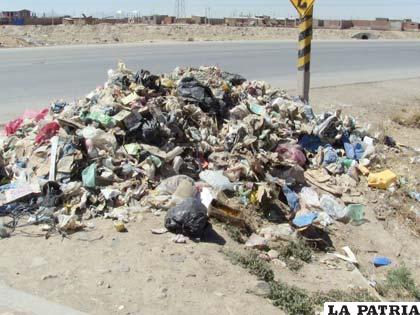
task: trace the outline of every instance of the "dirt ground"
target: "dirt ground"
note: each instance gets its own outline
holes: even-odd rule
[[[250,40],[295,40],[298,35],[298,29],[289,28],[247,27],[214,26],[202,25],[167,25],[157,26],[133,24],[134,25],[122,24],[113,25],[107,24],[81,26],[75,25],[35,26],[0,26],[0,47],[8,48],[13,47],[48,46],[59,45],[88,44],[131,43],[165,41],[193,41]],[[314,34],[314,39],[325,40],[347,40],[352,38],[355,34],[366,31],[358,30],[347,30],[315,29]],[[395,39],[406,40],[420,39],[420,32],[382,31],[367,31],[380,39]]]
[[[111,220],[94,219],[90,228],[66,238],[55,235],[48,239],[32,234],[39,233],[39,227],[27,227],[11,237],[0,241],[0,279],[8,285],[91,314],[235,314],[283,314],[280,310],[271,305],[268,300],[246,292],[254,289],[258,283],[257,279],[239,266],[232,265],[221,251],[226,248],[240,250],[243,246],[230,239],[222,224],[213,224],[214,233],[208,232],[201,243],[190,241],[186,244],[173,244],[170,234],[153,235],[150,229],[163,227],[164,214],[157,216],[151,213],[143,213],[127,226],[128,233],[116,233]],[[399,152],[389,149],[384,164],[401,176],[419,182],[420,164],[409,164],[410,157],[420,155],[420,129],[404,127],[392,121],[395,115],[410,115],[420,110],[420,79],[411,79],[315,89],[311,91],[311,100],[317,112],[325,110],[342,109],[344,114],[354,115],[360,124],[371,124],[372,133],[381,132],[394,137],[396,141],[419,151],[409,149]],[[374,212],[388,192],[370,191],[367,187],[366,179],[362,179],[361,186],[366,188],[363,198],[366,202],[366,223],[358,226],[335,223],[329,233],[335,249],[342,254],[341,247],[347,245],[354,251],[360,264],[360,271],[370,281],[381,281],[389,269],[404,264],[413,272],[414,280],[420,285],[420,243],[415,224],[409,214],[420,210],[419,203],[397,194],[386,200],[396,199],[390,206],[392,213],[385,221],[379,220]],[[354,273],[345,262],[338,260],[334,268],[322,262],[329,254],[316,253],[313,262],[305,265],[299,272],[293,272],[282,266],[272,265],[278,280],[312,291],[337,289],[346,290],[357,287],[366,288],[366,282]],[[374,268],[371,261],[375,255],[388,256],[392,261],[392,267]]]

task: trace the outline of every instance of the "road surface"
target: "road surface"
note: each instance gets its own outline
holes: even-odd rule
[[[168,72],[180,65],[218,65],[229,71],[240,73],[250,79],[260,79],[268,81],[274,85],[286,89],[294,89],[296,85],[296,62],[297,50],[295,42],[285,41],[265,41],[263,42],[216,42],[131,44],[96,46],[76,46],[41,48],[7,49],[0,50],[0,122],[7,121],[26,108],[40,108],[47,107],[53,99],[63,98],[70,101],[85,94],[105,81],[107,70],[115,67],[118,60],[123,60],[132,70],[147,69],[154,73]],[[322,41],[313,43],[312,74],[312,87],[316,87],[416,77],[420,77],[420,41]]]
[[[50,302],[42,298],[20,291],[8,287],[1,283],[0,284],[0,315],[64,315],[89,315],[86,313],[77,311],[62,305]]]

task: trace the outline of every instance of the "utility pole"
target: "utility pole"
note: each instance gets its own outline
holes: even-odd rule
[[[175,3],[175,14],[176,18],[185,18],[186,16],[186,11],[185,0],[176,0]]]
[[[206,24],[209,24],[209,20],[211,17],[211,9],[210,7],[206,7],[205,10]]]
[[[308,103],[309,101],[310,79],[310,70],[311,50],[311,46],[313,27],[313,9],[315,0],[291,0],[291,2],[298,12],[300,16],[300,20],[299,29],[300,30],[299,37],[298,66],[298,90],[300,98],[303,102]]]

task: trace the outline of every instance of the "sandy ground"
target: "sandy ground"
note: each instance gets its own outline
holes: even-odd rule
[[[239,267],[232,265],[221,251],[225,248],[241,250],[242,246],[231,240],[221,224],[213,224],[214,233],[208,232],[202,243],[173,244],[170,240],[171,234],[153,235],[150,229],[163,227],[163,217],[145,213],[138,216],[136,221],[128,224],[128,233],[116,233],[110,220],[92,219],[92,228],[72,235],[67,239],[56,235],[48,239],[33,234],[39,232],[38,227],[27,227],[12,237],[0,241],[0,279],[7,285],[92,314],[104,315],[113,314],[282,314],[266,300],[249,293],[259,281]],[[366,201],[366,223],[360,226],[347,225],[336,223],[329,234],[337,251],[347,244],[353,249],[360,263],[360,269],[367,279],[374,281],[383,279],[389,268],[374,268],[371,263],[373,256],[384,255],[392,259],[394,267],[404,263],[413,273],[415,281],[420,284],[419,236],[415,234],[415,227],[405,214],[419,208],[412,200],[396,195],[396,202],[392,206],[395,213],[385,221],[379,221],[374,212],[385,193],[368,191],[367,187],[363,197]],[[342,109],[343,113],[356,116],[361,124],[372,124],[371,130],[385,132],[405,145],[420,148],[420,129],[403,127],[392,121],[393,115],[414,113],[420,111],[420,79],[412,79],[313,89],[311,96],[316,111]],[[336,270],[322,263],[325,253],[317,253],[313,262],[304,266],[298,273],[273,264],[277,279],[312,291],[364,287],[365,283],[351,271],[344,262],[338,262]],[[420,165],[409,164],[410,153],[391,154],[384,164],[402,176],[419,179]],[[361,187],[366,186],[366,180],[362,178]],[[23,230],[32,234],[22,234]]]
[[[20,47],[41,46],[83,44],[132,43],[162,41],[192,41],[249,40],[295,40],[298,35],[298,29],[293,29],[257,27],[241,27],[194,25],[169,25],[155,26],[134,24],[134,25],[121,24],[117,25],[101,24],[84,26],[70,25],[42,26],[0,26],[0,47]],[[367,31],[355,30],[343,30],[315,29],[314,34],[314,39],[327,40],[338,40],[351,39],[354,34]],[[376,31],[368,31],[380,39],[420,39],[420,32]]]

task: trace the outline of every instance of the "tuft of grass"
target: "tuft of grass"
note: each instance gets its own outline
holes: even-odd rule
[[[266,282],[270,285],[270,293],[267,298],[271,299],[273,304],[281,309],[290,315],[315,315],[316,310],[321,308],[325,302],[340,302],[344,301],[355,302],[370,302],[377,301],[365,290],[353,290],[349,292],[334,290],[324,293],[317,292],[312,294],[306,290],[278,281],[274,281],[274,274],[268,263],[260,259],[255,252],[247,253],[242,253],[231,251],[223,251],[225,255],[229,258],[232,263],[237,264],[247,269],[250,273],[255,275]]]
[[[288,242],[287,244],[280,248],[279,252],[280,256],[284,259],[289,269],[293,271],[297,271],[303,267],[303,262],[309,263],[312,259],[312,251],[306,244],[303,240]]]
[[[242,266],[244,268],[249,270],[251,274],[256,275],[259,279],[264,281],[269,282],[274,280],[274,273],[268,263],[259,258],[257,253],[253,252],[248,253],[244,254],[238,252],[230,251],[225,251],[226,256],[229,258],[232,263]]]
[[[240,229],[234,226],[230,225],[226,225],[226,230],[230,238],[238,243],[243,244],[245,243],[245,239]]]
[[[304,241],[300,240],[296,241],[288,242],[287,245],[283,246],[280,250],[280,255],[284,258],[289,260],[292,256],[293,257],[307,263],[311,262],[312,258],[312,250],[308,247]]]
[[[420,112],[416,112],[409,115],[405,114],[405,115],[400,114],[396,114],[393,116],[392,117],[392,121],[400,125],[408,127],[416,128],[420,128]]]
[[[405,265],[400,267],[389,271],[386,280],[383,282],[378,284],[377,289],[379,293],[383,296],[388,297],[394,297],[402,299],[412,298],[413,299],[420,300],[420,289],[416,285],[414,281],[411,273]]]
[[[271,292],[269,296],[275,306],[279,307],[290,315],[311,315],[316,314],[314,310],[316,306],[314,305],[313,300],[306,290],[301,289],[294,286],[290,286],[284,283],[276,281],[272,281],[270,284],[270,288]]]
[[[296,272],[300,270],[303,266],[304,265],[302,261],[297,259],[286,259],[285,262],[287,267],[292,271]]]

